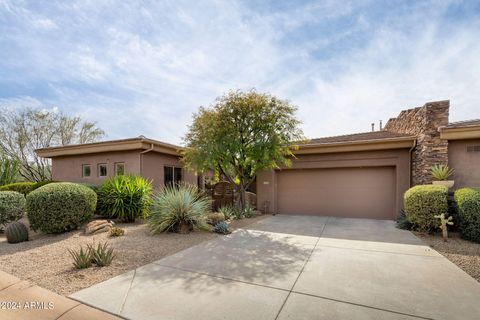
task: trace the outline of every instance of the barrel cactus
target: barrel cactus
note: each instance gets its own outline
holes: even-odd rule
[[[26,226],[21,222],[17,221],[11,223],[6,227],[5,232],[7,239],[8,243],[17,243],[25,241],[28,241],[28,230]]]

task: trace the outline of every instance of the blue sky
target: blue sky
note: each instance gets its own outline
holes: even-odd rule
[[[302,128],[309,138],[370,130],[370,123],[396,116],[400,110],[421,105],[428,101],[451,99],[450,121],[480,118],[480,1],[184,1],[180,0],[170,1],[20,1],[0,0],[0,109],[27,106],[60,109],[96,122],[106,131],[109,139],[132,137],[142,135],[174,143],[180,143],[194,112],[200,106],[209,106],[216,97],[230,90],[255,88],[289,100],[299,107],[298,116],[303,121]]]

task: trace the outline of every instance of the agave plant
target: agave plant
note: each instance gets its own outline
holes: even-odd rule
[[[228,220],[235,216],[235,209],[234,207],[229,205],[226,205],[219,208],[218,207],[218,212],[223,213],[225,220]]]
[[[211,205],[211,200],[200,193],[197,187],[187,184],[173,185],[167,186],[156,195],[154,196],[153,203],[150,209],[148,221],[152,233],[158,233],[166,231],[171,231],[183,233],[187,233],[194,227],[204,230],[209,229],[206,221],[206,215]]]
[[[136,176],[128,176],[118,175],[107,180],[103,183],[98,191],[98,209],[101,214],[107,217],[119,219],[126,222],[134,222],[136,218],[146,218],[151,200],[150,196],[152,191],[151,182],[140,177]]]
[[[231,233],[229,229],[229,227],[227,223],[223,221],[220,222],[214,225],[213,232],[222,234],[226,234],[224,235]]]
[[[90,267],[92,264],[92,257],[91,252],[88,248],[85,251],[83,247],[80,247],[80,251],[76,251],[69,249],[68,250],[73,260],[73,264],[76,269],[84,269]]]
[[[450,169],[447,165],[440,164],[436,164],[432,166],[431,171],[432,176],[435,180],[442,181],[446,180],[451,176],[454,174],[454,169]]]
[[[110,245],[106,242],[103,244],[99,243],[95,248],[95,244],[89,245],[87,245],[88,249],[90,253],[92,262],[96,264],[98,267],[102,267],[110,265],[112,261],[115,258],[114,249],[108,246]]]

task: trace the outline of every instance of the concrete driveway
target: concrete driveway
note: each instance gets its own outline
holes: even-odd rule
[[[130,319],[420,319],[480,319],[480,284],[435,251],[426,246],[410,232],[396,229],[393,221],[279,215],[267,218],[249,227],[201,244],[73,294],[72,298]]]

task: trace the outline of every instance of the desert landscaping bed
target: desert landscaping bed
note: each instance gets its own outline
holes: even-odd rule
[[[151,236],[147,224],[139,223],[117,225],[125,230],[125,235],[120,237],[109,237],[107,233],[92,235],[84,235],[83,231],[79,230],[57,235],[31,234],[31,241],[14,244],[7,244],[4,234],[0,235],[0,269],[13,275],[63,295],[69,295],[77,291],[139,267],[180,251],[204,241],[212,239],[221,235],[208,232],[195,231],[188,234],[166,233]],[[107,267],[94,267],[78,270],[73,267],[71,257],[67,249],[77,249],[83,245],[108,241],[115,250],[116,256],[111,265]],[[234,220],[230,226],[231,230],[243,227],[264,218],[266,216],[258,216],[250,219]]]
[[[473,278],[480,282],[480,243],[471,242],[463,239],[456,233],[450,233],[449,236],[448,242],[444,242],[440,234],[434,234],[436,235],[415,232],[415,234],[428,244],[432,248],[440,253],[463,270]]]

